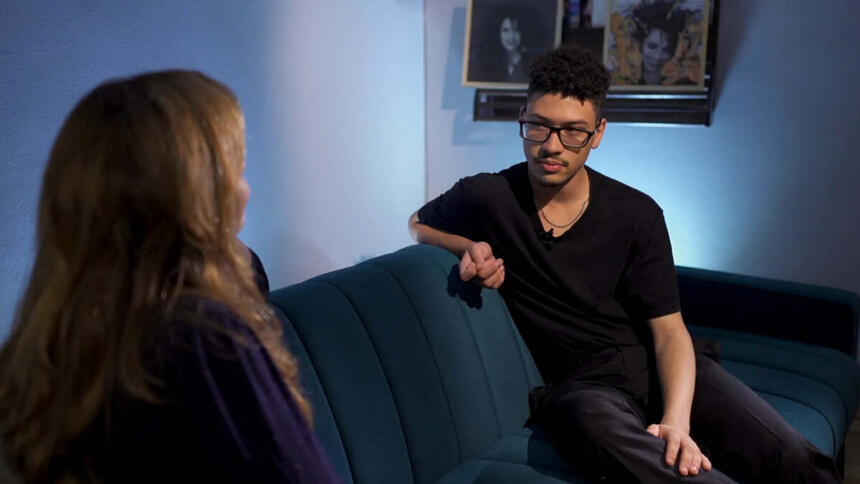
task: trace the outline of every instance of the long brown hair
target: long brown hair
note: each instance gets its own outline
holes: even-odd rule
[[[243,207],[237,193],[245,158],[244,121],[237,99],[227,87],[197,72],[168,70],[102,84],[86,96],[68,116],[54,144],[44,176],[38,215],[38,250],[31,278],[18,310],[13,331],[0,352],[0,424],[7,457],[28,482],[47,479],[78,480],[81,473],[73,471],[50,477],[49,466],[54,459],[77,459],[70,450],[108,404],[110,396],[117,388],[146,401],[158,401],[142,361],[152,318],[145,315],[155,307],[163,308],[185,296],[204,297],[226,305],[253,330],[272,358],[308,421],[311,417],[309,404],[298,389],[296,364],[281,340],[281,326],[255,283],[248,250],[237,238]],[[69,462],[70,466],[87,468],[87,463]]]

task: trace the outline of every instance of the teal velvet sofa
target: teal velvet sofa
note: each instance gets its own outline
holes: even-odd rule
[[[435,247],[417,245],[271,292],[271,302],[284,321],[284,337],[300,363],[302,383],[315,409],[315,432],[346,483],[541,483],[588,482],[562,460],[539,427],[522,427],[528,415],[527,395],[530,388],[542,384],[540,376],[498,293],[458,281],[455,256]],[[856,359],[858,317],[860,306],[857,296],[841,291],[678,267],[683,309],[692,335],[719,339],[724,366],[768,400],[790,423],[825,452],[839,457],[845,436],[857,410],[860,374]]]

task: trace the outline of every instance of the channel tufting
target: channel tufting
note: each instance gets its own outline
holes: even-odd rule
[[[343,439],[335,416],[332,411],[326,390],[314,368],[313,361],[295,327],[285,315],[280,306],[273,299],[272,304],[281,321],[284,332],[283,339],[296,359],[301,371],[300,383],[313,408],[314,414],[314,429],[322,445],[326,449],[334,467],[344,479],[344,484],[352,484],[351,471],[352,467],[343,444]]]
[[[528,415],[526,396],[532,381],[523,359],[524,346],[501,298],[497,291],[481,290],[481,299],[485,306],[479,319],[476,311],[468,308],[461,300],[458,304],[467,320],[481,354],[485,370],[488,375],[491,395],[498,417],[500,436],[518,430],[522,425]],[[507,360],[499,364],[498,350],[508,350],[512,342],[516,347],[516,356],[521,366],[522,378],[521,382],[511,382],[513,370]],[[438,252],[428,252],[425,246],[417,246],[426,250],[420,252],[431,259],[445,275],[446,264],[431,255]],[[505,331],[506,337],[495,331],[484,334],[479,337],[475,333],[476,328],[480,329],[488,324],[495,330]],[[511,387],[523,396],[517,400],[511,400],[511,391],[501,391],[499,386]],[[496,371],[491,377],[488,368],[498,369],[505,368],[504,372]],[[483,344],[492,345],[493,351],[487,351]],[[532,361],[535,375],[538,372]],[[456,263],[446,267],[454,268]],[[522,404],[516,404],[518,400]]]
[[[361,311],[359,311],[354,302],[343,288],[336,283],[331,281],[324,281],[329,285],[339,291],[352,307],[356,317],[360,321],[363,328],[378,361],[387,385],[389,393],[395,405],[396,413],[396,417],[400,425],[400,429],[403,435],[405,445],[411,468],[413,479],[415,474],[415,464],[413,460],[413,454],[410,450],[409,440],[406,435],[404,421],[400,410],[401,406],[397,393],[393,390],[391,379],[384,360],[381,356],[373,336]]]
[[[691,333],[695,336],[716,338],[722,343],[724,357],[753,364],[781,369],[798,373],[826,384],[834,389],[843,400],[846,421],[854,420],[853,412],[860,399],[860,393],[856,384],[857,368],[853,359],[832,349],[812,346],[791,341],[781,340],[766,336],[737,333],[737,332],[697,326],[690,326]],[[791,351],[791,359],[766,358],[761,349],[770,349],[780,354]],[[801,365],[801,356],[815,361],[804,361]],[[739,345],[751,345],[746,351]]]
[[[516,341],[520,358],[521,368],[522,369],[529,388],[532,388],[543,384],[543,380],[538,371],[514,323],[508,314],[505,312],[504,317],[507,322],[504,326],[508,331],[514,341]],[[440,261],[433,258],[431,254],[436,252],[426,250],[428,246],[423,246],[419,245],[414,247],[444,269],[444,264]],[[499,295],[495,293],[498,300],[498,304],[506,309],[506,305]]]
[[[400,422],[396,417],[398,410],[368,336],[349,302],[338,289],[318,279],[314,279],[273,293],[272,299],[290,320],[304,345],[328,397],[334,418],[340,432],[354,483],[361,484],[413,481],[410,458]],[[376,465],[380,461],[386,461],[385,466]]]
[[[450,417],[447,396],[424,331],[406,295],[397,281],[389,272],[373,264],[363,264],[346,273],[338,274],[336,279],[324,277],[327,282],[337,285],[354,307],[375,347],[377,356],[388,378],[388,382],[399,413],[399,417],[411,460],[415,482],[427,482],[458,462],[454,424]],[[379,298],[378,294],[385,294],[384,300]]]
[[[763,390],[756,390],[763,399],[775,409],[794,427],[804,435],[806,439],[813,443],[821,450],[832,456],[838,446],[835,430],[827,417],[819,410],[791,396],[771,393]],[[812,428],[808,424],[813,421],[820,421],[827,425],[817,425]]]
[[[739,363],[731,361],[723,361],[725,368],[759,394],[768,394],[794,401],[807,407],[812,411],[821,415],[827,423],[833,437],[832,448],[838,447],[835,440],[837,435],[843,435],[846,429],[845,422],[842,418],[842,402],[831,393],[831,389],[820,382],[798,375],[768,367]],[[782,382],[775,382],[776,378],[782,378]],[[792,388],[791,392],[785,391],[785,388]],[[803,387],[803,391],[796,390]],[[826,415],[833,415],[832,419]]]
[[[528,389],[541,383],[541,377],[499,294],[460,283],[456,270],[456,257],[440,249],[427,246],[413,246],[273,292],[270,297],[284,323],[284,335],[300,366],[304,388],[315,409],[316,432],[344,482],[356,484],[478,482],[535,483],[586,482],[560,458],[540,427],[521,428],[528,414],[527,399]],[[833,456],[840,451],[844,434],[860,394],[860,371],[852,359],[832,349],[722,329],[690,326],[691,334],[720,340],[725,368],[753,388],[808,439]]]
[[[445,379],[439,366],[438,358],[427,334],[426,326],[418,312],[415,308],[413,300],[404,286],[401,280],[383,264],[379,263],[374,265],[389,273],[393,279],[397,282],[414,312],[429,350],[433,356],[432,361],[440,380],[443,384],[441,387],[445,397],[445,404],[452,423],[455,422],[454,412],[451,406],[450,399],[448,396],[448,391],[444,383]],[[459,430],[456,425],[452,425],[455,436],[455,442],[459,461],[463,461]]]
[[[491,408],[492,402],[486,389],[487,381],[475,343],[464,320],[461,309],[446,295],[441,301],[434,292],[439,292],[438,277],[434,266],[427,264],[401,264],[392,256],[384,256],[375,262],[386,266],[389,271],[397,273],[410,300],[432,350],[441,373],[446,391],[454,416],[460,446],[459,459],[475,453],[485,444],[487,439],[480,437],[488,429],[481,423],[487,419],[469,410],[478,407],[484,409]],[[494,422],[491,432],[496,436],[497,430]],[[428,319],[436,324],[423,324]]]
[[[482,371],[486,379],[488,393],[492,404],[492,408],[497,427],[497,436],[501,436],[501,430],[502,426],[495,394],[492,388],[493,384],[487,369],[487,361],[485,353],[482,349],[477,337],[475,335],[473,322],[465,308],[460,303],[459,308],[463,317],[466,322],[475,347],[481,362]],[[444,267],[440,263],[438,266],[444,275]]]

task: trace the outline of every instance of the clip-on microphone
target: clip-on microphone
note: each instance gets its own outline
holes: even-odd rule
[[[551,228],[546,231],[542,231],[538,233],[538,238],[542,243],[545,249],[549,250],[555,241],[555,237],[553,235],[553,229]]]

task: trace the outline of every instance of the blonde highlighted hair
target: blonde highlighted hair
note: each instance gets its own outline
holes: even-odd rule
[[[77,443],[118,389],[148,401],[158,401],[142,360],[148,335],[153,331],[152,308],[169,309],[181,296],[203,297],[224,304],[251,328],[267,350],[306,418],[311,421],[310,407],[298,388],[296,364],[281,340],[281,326],[256,285],[247,248],[237,238],[244,207],[236,189],[242,178],[245,157],[244,120],[236,97],[226,86],[200,73],[188,71],[165,71],[104,83],[88,94],[69,114],[55,142],[44,175],[38,215],[38,246],[35,264],[11,334],[0,352],[0,425],[7,458],[26,481],[86,479],[88,464]],[[65,471],[50,468],[57,460],[68,462]]]

